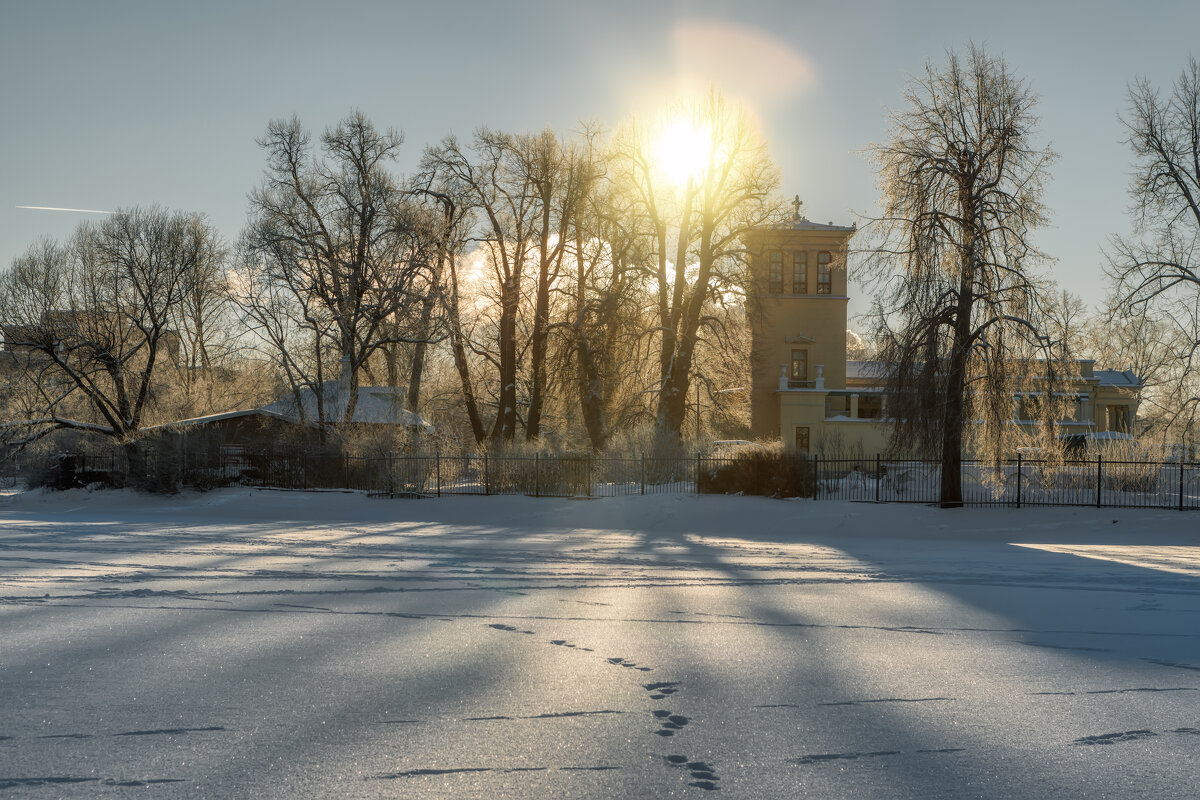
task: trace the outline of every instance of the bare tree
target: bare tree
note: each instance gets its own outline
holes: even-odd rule
[[[572,376],[577,413],[592,449],[600,452],[607,448],[614,421],[623,426],[634,424],[637,413],[646,408],[644,364],[654,356],[638,350],[648,348],[649,338],[644,335],[645,280],[648,238],[637,230],[641,220],[629,198],[621,193],[606,174],[598,174],[575,221],[568,262],[572,280],[565,314],[564,339],[560,372]],[[605,169],[602,158],[596,160],[594,169]]]
[[[536,222],[536,252],[537,260],[530,348],[530,401],[526,424],[526,440],[537,440],[541,434],[542,414],[546,400],[548,355],[551,321],[551,294],[561,273],[564,254],[579,226],[579,217],[598,175],[594,147],[595,131],[588,131],[586,144],[566,146],[551,131],[547,130],[535,136],[518,137],[516,150],[523,172],[532,186],[538,202],[538,214]]]
[[[228,285],[230,296],[239,312],[241,324],[258,344],[257,348],[285,381],[301,421],[308,421],[308,408],[304,402],[305,390],[313,392],[317,420],[330,420],[324,408],[325,398],[322,388],[330,365],[338,357],[329,344],[338,338],[330,312],[306,292],[295,292],[289,284],[278,281],[244,236],[239,244],[236,269]]]
[[[481,220],[474,237],[485,257],[493,315],[494,341],[475,341],[476,349],[494,368],[497,411],[489,436],[494,442],[512,442],[522,421],[520,407],[527,408],[523,421],[528,441],[541,437],[548,390],[548,368],[553,299],[579,212],[595,177],[591,148],[566,144],[552,131],[518,135],[480,129],[468,151],[452,137],[426,152],[424,168],[432,180],[450,187]],[[462,288],[457,271],[452,271],[451,340],[464,343],[458,298]],[[471,411],[475,395],[466,363],[465,348],[454,346],[473,428],[478,414]]]
[[[1091,343],[1088,310],[1082,298],[1065,289],[1055,292],[1047,290],[1042,295],[1042,308],[1041,323],[1044,333],[1054,342],[1058,344],[1062,355],[1077,357],[1088,351]]]
[[[477,239],[486,254],[495,289],[497,310],[495,351],[485,355],[498,372],[496,415],[489,435],[494,441],[507,443],[514,439],[518,424],[517,406],[519,361],[518,319],[539,211],[536,190],[528,174],[521,169],[513,136],[481,128],[475,135],[473,152],[464,150],[454,137],[448,137],[441,145],[426,152],[424,167],[440,181],[458,186],[473,210],[477,210],[483,219]],[[463,391],[472,399],[475,392],[465,382]],[[451,277],[456,281],[456,297],[461,288],[456,271]]]
[[[1191,429],[1200,400],[1192,381],[1193,365],[1200,347],[1200,63],[1192,57],[1166,96],[1144,78],[1138,78],[1128,90],[1129,109],[1122,118],[1134,158],[1134,174],[1130,190],[1133,201],[1134,236],[1130,237],[1113,236],[1107,255],[1107,271],[1115,288],[1117,316],[1128,316],[1136,326],[1152,318],[1172,331],[1173,389],[1156,394],[1174,407],[1161,409],[1170,418]]]
[[[263,277],[292,295],[303,327],[313,339],[318,369],[301,380],[317,392],[319,422],[327,422],[321,396],[326,370],[319,359],[325,345],[347,363],[350,383],[342,421],[352,420],[358,396],[358,372],[378,349],[394,342],[414,339],[397,320],[410,320],[418,303],[413,290],[418,277],[428,273],[429,245],[421,214],[387,169],[403,141],[396,130],[379,131],[361,112],[355,112],[321,136],[321,156],[314,155],[309,135],[296,118],[272,122],[260,144],[269,154],[264,184],[250,194],[252,221],[244,237],[250,267],[261,266]]]
[[[1143,384],[1138,415],[1147,428],[1139,433],[1148,433],[1165,443],[1168,436],[1189,435],[1194,423],[1194,404],[1188,400],[1195,395],[1196,376],[1189,361],[1190,346],[1180,347],[1180,343],[1189,343],[1194,334],[1180,327],[1174,318],[1161,310],[1143,305],[1128,307],[1120,298],[1110,297],[1105,311],[1087,322],[1085,327],[1086,351],[1097,362],[1132,371]]]
[[[0,311],[3,317],[6,348],[22,370],[33,376],[43,416],[35,420],[42,432],[60,428],[87,430],[127,443],[137,436],[163,387],[160,379],[168,367],[178,367],[181,339],[172,325],[180,315],[198,275],[212,272],[224,257],[216,234],[201,216],[157,209],[134,209],[115,212],[101,223],[82,225],[67,244],[44,240],[34,245],[0,277]]]
[[[652,261],[646,266],[653,286],[656,323],[654,331],[659,339],[656,427],[656,445],[669,448],[680,445],[696,348],[712,317],[706,312],[719,293],[744,285],[746,266],[744,236],[752,230],[781,219],[777,171],[747,113],[728,105],[715,89],[697,101],[681,104],[666,127],[685,130],[700,146],[695,148],[698,159],[680,186],[672,186],[661,165],[661,126],[651,126],[636,121],[625,127],[614,143],[615,177],[635,203],[635,212],[642,217]]]
[[[1015,393],[1025,386],[1033,397],[1049,400],[1055,395],[1044,379],[1035,393],[1029,382],[1061,369],[1048,339],[1039,329],[1039,284],[1032,269],[1041,256],[1030,235],[1045,219],[1041,188],[1054,152],[1036,145],[1035,99],[1026,82],[1012,75],[1004,61],[971,44],[965,59],[951,51],[944,66],[927,65],[923,76],[911,82],[904,95],[905,109],[891,113],[889,140],[870,151],[879,169],[882,216],[871,223],[873,238],[866,273],[874,282],[881,359],[889,365],[889,407],[894,418],[892,448],[940,454],[942,506],[962,505],[961,462],[967,427],[985,456],[999,461],[1013,431]],[[1037,410],[1048,436],[1054,404],[1043,402]]]

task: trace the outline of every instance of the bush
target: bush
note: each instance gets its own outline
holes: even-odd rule
[[[807,455],[783,452],[753,452],[730,459],[701,459],[698,480],[698,492],[705,493],[758,495],[781,498],[794,497],[814,497],[816,488],[816,476],[812,461]]]

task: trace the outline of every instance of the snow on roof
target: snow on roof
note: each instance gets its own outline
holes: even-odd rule
[[[433,433],[434,427],[419,415],[403,408],[405,396],[403,388],[372,386],[359,386],[358,396],[351,422],[356,423],[399,425],[418,428],[427,433]],[[349,391],[341,386],[340,381],[327,381],[323,386],[323,401],[325,418],[333,423],[343,421],[349,401]],[[261,409],[297,422],[301,417],[295,396],[288,394]],[[300,391],[300,399],[305,419],[317,419],[316,393],[311,389],[307,388]]]
[[[856,225],[851,227],[834,225],[832,221],[827,224],[813,222],[802,216],[797,215],[785,222],[772,226],[776,230],[805,230],[822,231],[845,232],[852,232],[856,231]]]
[[[887,371],[886,365],[882,362],[876,361],[861,361],[847,360],[846,365],[846,379],[880,380],[886,377]],[[1139,388],[1144,385],[1132,370],[1094,370],[1093,376],[1100,386]]]
[[[1142,381],[1136,376],[1132,370],[1094,370],[1093,375],[1098,381],[1098,385],[1104,386],[1125,387],[1137,388],[1143,385]]]
[[[273,411],[262,408],[258,409],[239,410],[208,415],[175,421],[159,425],[143,428],[146,432],[165,429],[173,429],[183,427],[194,427],[221,421],[246,417],[259,416],[276,419],[281,421],[294,422],[295,420]]]
[[[1125,441],[1131,441],[1135,439],[1133,435],[1127,432],[1109,431],[1102,431],[1080,434],[1075,435],[1091,441],[1114,441],[1118,440]]]
[[[887,371],[886,365],[882,362],[865,360],[866,361],[852,360],[846,361],[846,379],[865,379],[880,380],[886,377]]]

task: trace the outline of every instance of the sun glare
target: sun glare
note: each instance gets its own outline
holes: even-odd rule
[[[654,165],[672,182],[681,188],[690,179],[698,178],[704,170],[709,159],[711,144],[711,133],[685,119],[674,119],[666,122],[661,128],[654,149]]]

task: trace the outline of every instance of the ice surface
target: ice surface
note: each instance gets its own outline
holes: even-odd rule
[[[1098,509],[957,509],[726,497],[659,496],[580,501],[507,497],[376,500],[357,493],[230,490],[165,498],[122,492],[15,493],[0,499],[0,797],[697,797],[713,791],[740,798],[1190,797],[1200,776],[1200,551],[1196,516],[1180,512]]]

